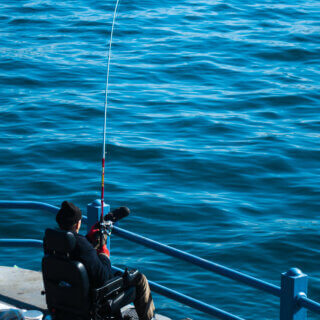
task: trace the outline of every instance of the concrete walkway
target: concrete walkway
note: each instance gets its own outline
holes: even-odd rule
[[[0,301],[23,309],[38,309],[42,311],[46,310],[47,308],[45,300],[45,296],[41,295],[41,291],[43,291],[42,273],[30,270],[20,268],[6,267],[0,266]]]
[[[44,295],[40,292],[44,290],[43,285],[42,273],[26,269],[0,266],[0,305],[6,304],[22,309],[32,310],[37,309],[45,313],[47,308]],[[122,309],[122,313],[132,316],[132,320],[138,320],[138,318],[133,307],[131,306],[127,306]],[[156,314],[156,320],[170,320],[170,319],[162,315]]]

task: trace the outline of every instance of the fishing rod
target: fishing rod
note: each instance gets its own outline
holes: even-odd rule
[[[107,120],[108,98],[109,76],[111,56],[112,44],[112,43],[114,28],[119,0],[117,0],[116,3],[113,15],[112,27],[111,29],[109,47],[108,56],[107,69],[107,73],[105,93],[104,114],[103,140],[102,153],[102,166],[101,189],[101,213],[99,226],[100,234],[100,246],[102,249],[103,241],[103,235],[105,228],[103,228],[104,220],[103,218],[104,214],[104,197],[105,175],[105,169],[106,147],[106,130]]]

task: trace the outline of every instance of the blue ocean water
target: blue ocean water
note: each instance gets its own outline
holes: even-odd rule
[[[320,46],[320,0],[294,2],[269,0],[254,2],[234,0],[228,2],[206,0],[159,1],[151,0],[137,2],[121,0],[116,23],[111,64],[107,138],[106,198],[111,207],[127,205],[133,214],[120,224],[123,228],[279,285],[281,273],[292,267],[299,267],[309,275],[309,293],[311,298],[320,299],[320,273],[319,268],[320,150],[319,146],[320,124],[319,106],[320,90],[319,52]],[[0,5],[0,199],[43,201],[57,206],[65,199],[71,200],[85,210],[87,204],[99,197],[101,164],[104,94],[108,43],[115,1],[100,2],[94,1],[10,0]],[[279,300],[154,251],[112,237],[112,263],[121,266],[126,265],[139,267],[150,279],[249,319],[278,319]],[[38,211],[0,210],[0,237],[41,238],[45,227],[54,225],[54,216]],[[34,249],[0,249],[0,265],[13,265],[40,270],[41,251]],[[176,319],[189,318],[204,320],[207,316],[155,294],[155,301],[158,311]],[[310,313],[309,319],[318,319]]]

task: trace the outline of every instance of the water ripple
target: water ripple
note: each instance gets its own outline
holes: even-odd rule
[[[296,265],[311,276],[310,293],[315,295],[320,288],[319,271],[313,261],[319,246],[317,213],[320,207],[319,168],[319,136],[320,128],[319,105],[320,73],[318,69],[320,1],[315,0],[296,3],[268,1],[255,3],[187,0],[180,2],[147,0],[142,3],[121,1],[115,31],[111,63],[107,137],[106,197],[112,206],[128,205],[134,213],[122,224],[126,228],[209,259],[279,284],[280,273]],[[22,199],[43,201],[58,205],[65,199],[71,199],[85,211],[86,204],[99,197],[103,112],[108,40],[114,3],[23,0],[18,3],[7,2],[0,5],[0,131],[0,189],[1,199]],[[276,318],[278,304],[267,296],[259,300],[255,292],[230,282],[230,290],[227,297],[221,279],[171,258],[114,239],[113,263],[136,265],[153,279],[196,297],[208,292],[204,300],[248,318],[253,314],[262,319]],[[53,216],[35,212],[25,219],[25,213],[15,210],[1,213],[1,234],[5,237],[43,236],[38,227],[55,225]],[[179,307],[156,295],[157,308],[174,317]],[[40,253],[33,252],[33,259],[20,252],[21,266],[39,269]],[[0,252],[1,264],[17,265],[16,257],[5,250]],[[204,315],[194,311],[185,315],[195,319],[205,319]],[[233,302],[241,296],[244,302],[236,306]],[[172,266],[179,272],[172,275]]]

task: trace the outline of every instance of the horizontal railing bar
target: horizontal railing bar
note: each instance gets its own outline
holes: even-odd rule
[[[151,289],[159,294],[188,306],[192,308],[213,316],[223,320],[244,320],[244,319],[227,312],[218,308],[205,303],[201,301],[188,296],[174,290],[170,289],[155,282],[148,280]],[[116,267],[113,267],[114,270],[123,272],[124,271]]]
[[[40,247],[40,249],[43,245],[43,241],[42,240],[30,239],[0,239],[0,247]]]
[[[52,213],[58,213],[56,212],[60,209],[58,207],[41,202],[31,201],[0,201],[0,208],[17,209],[21,208],[26,209],[40,209],[51,212]]]
[[[59,211],[59,207],[54,206],[46,203],[34,201],[0,201],[0,208],[15,209],[37,209],[47,211],[55,214]],[[87,222],[87,218],[86,216],[82,216],[82,218],[83,222]]]
[[[244,319],[232,314],[218,308],[210,305],[188,296],[158,284],[152,281],[149,281],[151,289],[160,294],[168,298],[176,301],[195,309],[205,313],[223,320],[244,320]]]
[[[280,287],[274,285],[264,281],[245,274],[231,269],[218,264],[193,255],[163,244],[128,231],[115,226],[113,227],[113,233],[121,237],[126,239],[137,243],[179,259],[183,260],[220,275],[246,284],[257,289],[264,291],[280,298]]]
[[[163,286],[149,280],[149,282],[151,289],[158,293],[171,299],[189,306],[197,310],[201,311],[219,318],[223,320],[245,320],[229,313],[198,300],[195,299]],[[39,240],[31,239],[0,239],[0,247],[43,247],[43,241]],[[116,267],[113,267],[113,270],[119,271],[123,272],[124,271]]]
[[[297,298],[298,305],[316,313],[320,314],[320,304],[308,298],[307,297],[304,293],[300,293]]]
[[[247,285],[266,292],[278,297],[280,297],[280,287],[274,285],[264,281],[245,274],[201,258],[182,251],[136,234],[114,226],[113,232],[119,236],[126,239],[140,244],[155,250],[188,262],[210,271],[240,282],[247,284]],[[0,208],[14,208],[37,209],[42,209],[50,212],[55,213],[59,210],[59,208],[42,202],[26,201],[0,201]],[[87,222],[87,217],[83,215],[83,221]]]

